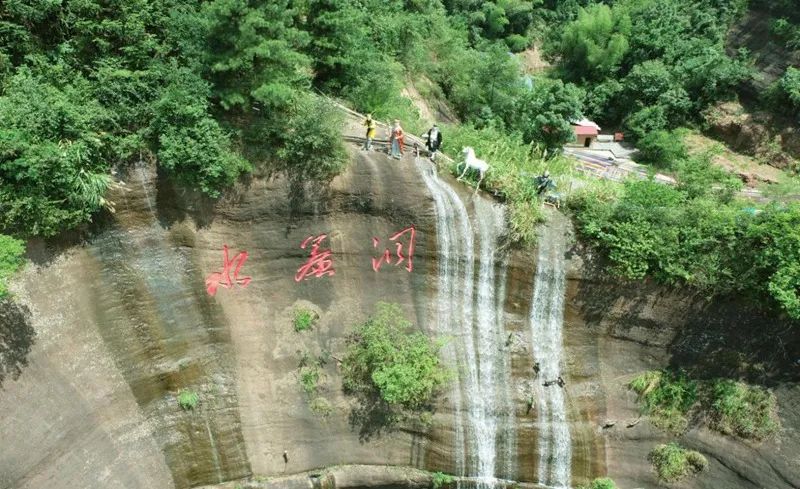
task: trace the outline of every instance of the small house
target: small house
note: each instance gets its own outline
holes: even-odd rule
[[[594,122],[584,118],[579,121],[571,123],[575,137],[575,140],[572,146],[590,147],[597,138],[601,128]]]

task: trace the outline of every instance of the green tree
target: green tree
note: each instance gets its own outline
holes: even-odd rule
[[[431,339],[420,333],[411,333],[411,323],[404,318],[398,305],[379,303],[375,313],[364,323],[358,326],[349,340],[349,349],[342,363],[344,389],[351,393],[377,397],[392,410],[417,411],[428,408],[435,396],[446,382],[448,375],[437,355],[443,343]]]
[[[103,131],[109,120],[108,114],[90,95],[88,83],[78,75],[62,86],[56,86],[28,69],[20,69],[9,81],[4,94],[0,99],[0,211],[0,228],[24,236],[50,236],[85,222],[106,203],[104,195],[110,180],[108,173],[112,156],[109,150],[108,137]]]
[[[521,94],[517,99],[511,125],[522,133],[525,142],[534,142],[543,145],[547,150],[559,149],[567,142],[574,138],[571,121],[580,119],[583,94],[575,85],[563,83],[559,80],[550,80],[542,78],[536,78],[531,89]]]
[[[677,164],[679,160],[684,160],[687,156],[687,151],[680,135],[673,131],[658,130],[644,135],[637,143],[638,154],[637,159],[661,168],[670,168]]]
[[[314,63],[315,78],[322,85],[337,88],[346,87],[358,82],[356,68],[376,54],[371,50],[366,25],[366,13],[355,0],[309,0],[305,26],[311,37],[309,51]]]
[[[630,32],[630,18],[624,10],[612,8],[604,4],[593,4],[585,8],[581,8],[578,13],[578,18],[564,28],[558,47],[558,53],[561,57],[566,75],[573,80],[600,80],[613,74],[619,67],[628,49],[627,37]]]
[[[310,79],[310,60],[301,52],[309,41],[307,33],[297,28],[291,3],[287,0],[260,2],[253,0],[216,0],[204,4],[203,14],[210,22],[207,60],[214,85],[214,92],[223,108],[249,111],[252,104],[261,104],[266,111],[284,110],[298,95],[298,91],[307,86]]]

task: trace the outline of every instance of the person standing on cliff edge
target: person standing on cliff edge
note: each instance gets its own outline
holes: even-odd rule
[[[426,132],[426,145],[430,153],[430,159],[435,162],[435,158],[438,151],[442,143],[442,136],[437,124],[435,124]]]
[[[372,146],[372,140],[374,139],[376,131],[376,123],[372,118],[372,114],[367,114],[365,119],[362,123],[363,126],[366,126],[366,139],[362,149],[370,151]]]
[[[394,123],[392,129],[391,127],[390,140],[391,156],[396,159],[400,159],[403,153],[404,133],[399,120],[395,118]]]

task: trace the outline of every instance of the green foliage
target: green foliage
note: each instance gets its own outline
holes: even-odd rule
[[[199,403],[200,399],[198,394],[191,390],[182,390],[179,394],[177,398],[178,403],[181,408],[186,411],[195,409]]]
[[[627,12],[619,8],[614,9],[604,4],[591,4],[586,8],[581,8],[578,12],[578,18],[564,27],[557,52],[563,57],[563,67],[567,76],[573,80],[600,80],[613,74],[617,71],[628,49],[627,37],[630,32],[630,18]]]
[[[576,18],[560,29],[553,29],[545,46],[550,57],[557,61],[560,72],[573,81],[582,83],[589,94],[586,100],[586,112],[598,120],[615,125],[623,121],[636,138],[644,137],[648,132],[674,128],[695,119],[702,109],[717,101],[731,97],[739,83],[751,75],[744,54],[731,58],[724,50],[725,34],[733,21],[746,6],[741,0],[716,2],[683,2],[679,0],[629,0],[608,5],[595,3],[576,11]]]
[[[613,480],[609,478],[595,478],[589,485],[583,486],[579,489],[617,489],[617,487]]]
[[[13,275],[21,266],[24,260],[23,256],[25,252],[25,245],[23,241],[15,239],[12,237],[0,234],[0,300],[8,294],[7,284]]]
[[[521,132],[525,142],[539,142],[550,151],[560,149],[565,143],[574,139],[571,121],[580,119],[580,110],[583,94],[577,87],[571,84],[564,84],[560,80],[552,81],[545,79],[536,79],[531,90],[526,91],[516,100],[512,126]]]
[[[787,113],[800,118],[800,69],[790,66],[783,75],[771,88],[772,105],[778,112]]]
[[[707,468],[708,462],[704,456],[698,452],[685,449],[676,443],[657,445],[648,455],[648,459],[653,465],[657,473],[660,480],[667,482],[674,482],[682,479],[689,475],[699,473]]]
[[[671,168],[681,160],[685,159],[688,156],[686,147],[680,135],[673,131],[662,131],[649,132],[637,142],[638,155],[637,160],[648,163],[660,168]]]
[[[432,489],[440,489],[445,486],[449,485],[455,482],[455,478],[451,475],[436,471],[432,477]]]
[[[214,84],[214,92],[223,108],[249,111],[253,104],[260,104],[266,110],[280,113],[300,95],[300,89],[308,85],[310,78],[310,60],[301,51],[309,43],[309,35],[295,26],[293,5],[287,0],[276,0],[268,2],[249,2],[242,0],[217,0],[203,4],[203,17],[208,26],[206,61]]]
[[[440,341],[431,339],[420,333],[411,333],[411,323],[404,318],[399,306],[393,304],[379,303],[375,313],[364,323],[358,326],[348,340],[349,348],[342,362],[343,385],[347,392],[377,397],[391,409],[398,409],[402,411],[418,411],[426,409],[448,379],[448,374],[439,361],[438,352],[442,345]]]
[[[712,427],[723,433],[749,439],[760,440],[767,438],[776,432],[779,427],[775,413],[777,404],[774,395],[767,390],[726,379],[716,379],[711,386],[712,393],[711,408]]]
[[[462,147],[472,146],[478,157],[487,161],[491,167],[485,176],[484,185],[487,190],[506,199],[511,240],[531,244],[535,243],[538,226],[544,221],[541,202],[536,192],[535,177],[547,170],[558,185],[566,185],[569,180],[576,177],[571,162],[560,156],[547,158],[547,153],[534,145],[524,143],[521,136],[517,134],[509,135],[491,126],[478,129],[473,126],[449,126],[445,129],[447,136],[444,140],[443,151],[461,158]],[[449,169],[455,175],[460,174],[463,169],[458,162]]]
[[[687,415],[698,399],[698,386],[696,382],[691,380],[682,372],[674,373],[667,371],[648,371],[633,379],[628,386],[637,394],[644,413],[648,414],[655,425],[667,431],[679,433],[685,430],[688,422]]]
[[[654,424],[660,428],[677,434],[685,430],[688,417],[694,409],[702,412],[710,423],[710,427],[725,434],[746,439],[761,440],[768,438],[778,430],[779,426],[776,413],[777,403],[773,394],[767,390],[728,379],[716,379],[705,381],[694,381],[681,372],[675,373],[668,371],[648,371],[633,379],[629,386],[638,396],[643,412],[649,415]]]
[[[344,116],[329,102],[319,97],[309,96],[298,103],[288,122],[285,131],[280,137],[280,147],[277,154],[280,162],[280,168],[288,173],[291,178],[300,181],[328,181],[343,170],[348,160],[348,156],[341,140],[341,128]]]
[[[327,418],[333,413],[334,409],[330,402],[326,398],[322,397],[316,397],[310,402],[309,407],[314,414],[323,418]]]
[[[309,395],[317,392],[322,373],[318,366],[314,365],[308,365],[301,367],[299,377],[300,384],[304,392]]]
[[[51,236],[61,231],[85,222],[106,203],[104,196],[110,180],[107,174],[111,157],[108,136],[103,131],[109,120],[108,114],[91,96],[87,81],[73,74],[72,83],[56,84],[28,69],[20,69],[8,82],[0,102],[0,213],[0,228],[25,236]]]
[[[304,308],[296,308],[293,313],[293,324],[295,332],[300,332],[310,330],[318,317],[314,311]]]

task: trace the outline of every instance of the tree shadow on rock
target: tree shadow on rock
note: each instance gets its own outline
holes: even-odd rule
[[[721,377],[736,378],[762,384],[773,384],[783,382],[797,382],[800,378],[800,324],[745,304],[732,298],[721,298],[711,302],[704,310],[690,318],[670,346],[671,365],[689,370],[695,376],[701,378]]]
[[[0,387],[2,387],[3,381],[8,377],[15,380],[19,377],[23,369],[28,363],[27,357],[34,342],[35,332],[30,323],[30,313],[27,307],[19,304],[10,299],[0,299]]]
[[[398,416],[386,402],[377,395],[359,394],[357,401],[357,405],[350,411],[349,420],[350,425],[353,430],[358,430],[360,442],[368,442],[374,437],[378,437],[385,433],[391,432],[397,430]]]

